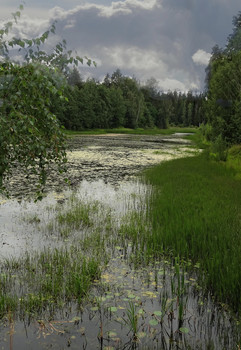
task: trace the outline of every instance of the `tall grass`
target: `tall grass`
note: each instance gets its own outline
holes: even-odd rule
[[[234,170],[226,167],[220,163],[210,161],[203,154],[197,157],[180,159],[164,163],[146,171],[145,176],[148,181],[156,187],[152,197],[148,214],[152,222],[153,230],[146,238],[146,247],[147,251],[157,254],[164,251],[177,256],[179,255],[187,259],[191,259],[195,262],[199,261],[203,272],[203,281],[211,290],[219,301],[229,304],[236,313],[241,313],[241,205],[241,181],[234,178]]]

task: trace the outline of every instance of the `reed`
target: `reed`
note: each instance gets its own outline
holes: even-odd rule
[[[155,190],[152,195],[148,211],[148,215],[152,223],[152,231],[149,236],[145,235],[146,250],[157,255],[165,251],[174,256],[180,256],[199,263],[203,272],[202,277],[203,284],[207,286],[222,303],[228,303],[240,316],[241,306],[241,228],[240,214],[241,210],[241,181],[237,179],[235,170],[217,162],[210,161],[203,154],[195,157],[180,159],[164,163],[145,172],[146,181],[154,185]]]

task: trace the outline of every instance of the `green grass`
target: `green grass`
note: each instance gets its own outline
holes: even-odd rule
[[[81,135],[96,135],[116,133],[123,134],[127,134],[148,135],[155,135],[159,134],[166,135],[170,135],[176,133],[196,133],[198,129],[196,128],[192,128],[171,127],[167,129],[157,129],[159,128],[147,129],[140,128],[134,129],[125,128],[103,129],[92,129],[88,130],[78,131],[65,130],[66,135],[70,137],[72,136]]]
[[[27,255],[23,258],[18,260],[18,265],[14,264],[10,261],[6,272],[1,274],[0,281],[1,288],[0,297],[0,319],[8,312],[20,315],[20,317],[39,315],[43,312],[50,315],[57,309],[61,308],[67,303],[73,300],[80,304],[89,290],[92,281],[100,275],[100,267],[102,260],[99,247],[93,247],[93,254],[84,253],[73,247],[69,250],[65,249],[46,250],[31,257]]]
[[[0,319],[9,313],[20,317],[24,319],[27,315],[32,318],[37,317],[43,314],[52,317],[55,312],[62,309],[71,302],[75,302],[78,306],[85,300],[94,279],[99,279],[102,267],[106,264],[109,258],[106,247],[106,241],[109,236],[109,228],[111,224],[109,212],[96,202],[85,204],[72,195],[64,208],[57,205],[55,218],[47,226],[48,233],[53,234],[61,239],[69,238],[69,243],[62,247],[58,248],[51,247],[40,252],[32,252],[31,255],[27,253],[20,258],[14,258],[6,259],[1,263],[0,270]],[[79,234],[71,244],[72,236],[77,229]],[[30,222],[35,223],[35,220]]]
[[[241,181],[234,178],[236,174],[233,169],[227,167],[221,163],[209,161],[204,154],[196,157],[179,159],[164,163],[145,172],[146,180],[155,186],[155,191],[151,199],[149,213],[153,229],[152,233],[145,236],[147,254],[156,254],[167,252],[173,256],[180,256],[200,263],[203,273],[203,283],[212,291],[219,301],[229,304],[235,312],[241,312],[241,229]]]
[[[241,145],[233,145],[228,151],[227,159],[226,164],[227,167],[232,168],[236,171],[236,175],[235,175],[237,179],[241,179]]]

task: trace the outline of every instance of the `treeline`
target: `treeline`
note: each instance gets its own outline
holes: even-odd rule
[[[217,46],[214,46],[210,62],[206,70],[207,96],[207,101],[205,110],[208,123],[206,129],[206,136],[212,141],[218,144],[223,143],[223,146],[229,146],[233,144],[241,144],[241,25],[241,11],[237,16],[233,18],[233,32],[228,38],[227,43],[225,48],[221,48]]]
[[[69,75],[65,94],[68,98],[68,102],[64,102],[60,105],[54,104],[54,111],[60,121],[66,129],[73,130],[80,130],[96,128],[114,128],[119,127],[134,128],[166,128],[171,125],[188,126],[198,126],[204,122],[203,103],[203,95],[190,92],[186,93],[170,92],[165,93],[158,90],[157,83],[154,78],[149,79],[145,85],[141,86],[135,78],[125,77],[118,69],[110,76],[108,73],[102,83],[89,78],[86,82],[82,81],[78,70],[75,67]]]

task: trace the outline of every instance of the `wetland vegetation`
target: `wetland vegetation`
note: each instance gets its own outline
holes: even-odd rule
[[[0,277],[1,289],[0,310],[1,314],[0,337],[2,349],[80,349],[237,349],[240,343],[239,308],[239,249],[238,240],[239,218],[237,214],[240,207],[238,192],[239,180],[235,177],[237,172],[206,158],[204,154],[199,156],[185,152],[186,143],[177,146],[184,149],[184,158],[173,160],[148,169],[134,180],[120,181],[114,184],[105,183],[105,176],[100,181],[81,182],[79,187],[54,195],[50,194],[39,203],[24,201],[18,204],[13,200],[18,209],[10,219],[11,225],[16,221],[16,228],[28,232],[25,246],[20,244],[20,251],[10,250],[7,256],[2,255]],[[9,201],[1,204],[2,214]],[[44,243],[35,245],[37,236]],[[154,152],[158,152],[159,143],[155,143]],[[164,146],[159,155],[165,158]],[[9,241],[5,240],[5,249],[7,253]],[[6,223],[6,233],[12,227]],[[143,141],[139,139],[139,146],[143,147]],[[123,140],[118,138],[118,143],[123,145]],[[133,154],[139,149],[132,148]],[[113,145],[109,149],[112,153]]]

